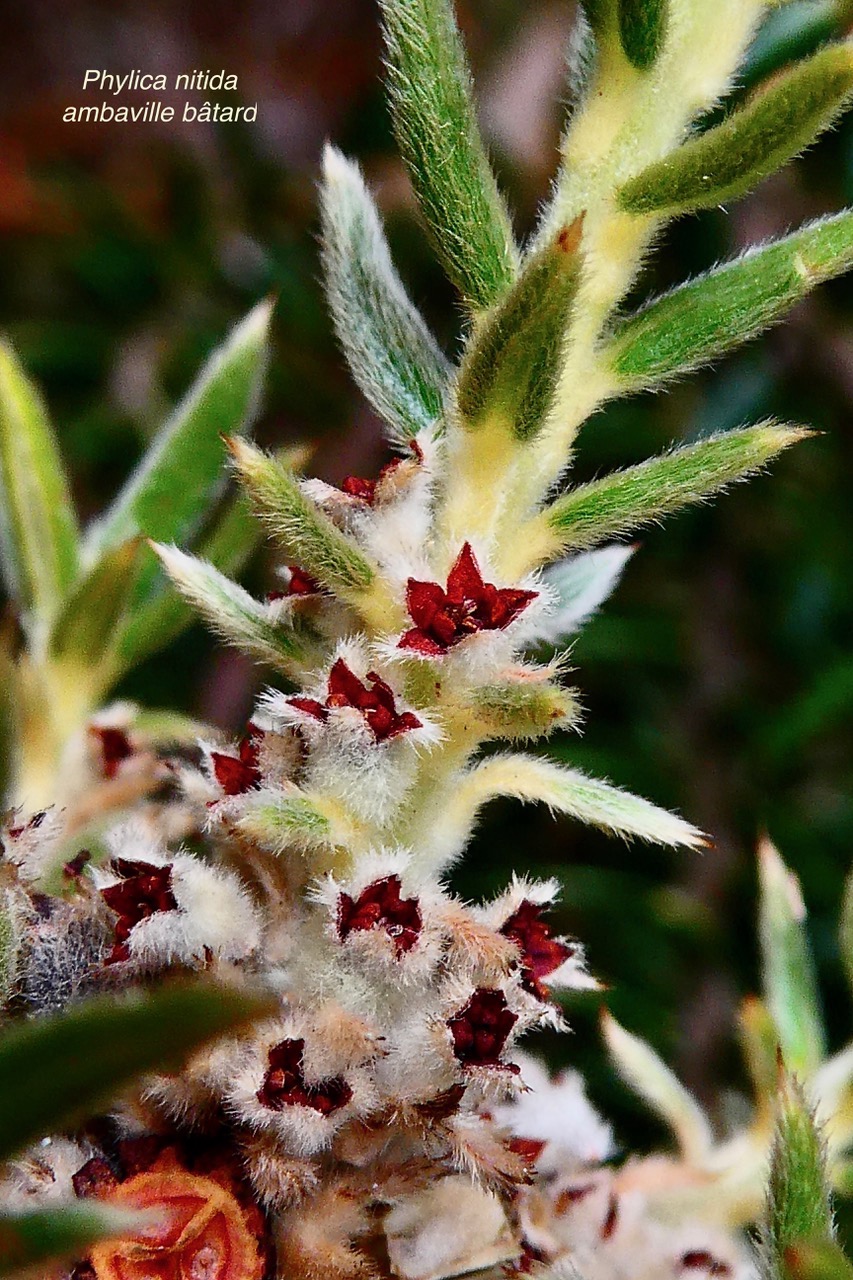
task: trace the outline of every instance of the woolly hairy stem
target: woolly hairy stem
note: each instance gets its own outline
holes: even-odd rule
[[[622,48],[602,41],[588,93],[574,115],[563,144],[563,169],[554,198],[528,253],[534,253],[583,214],[578,290],[563,353],[563,366],[549,414],[537,441],[513,448],[507,440],[454,442],[443,524],[446,543],[452,545],[462,529],[493,541],[495,560],[503,570],[517,540],[519,513],[532,511],[566,467],[579,426],[615,391],[614,379],[599,351],[600,338],[610,316],[630,287],[662,219],[628,214],[616,208],[615,192],[619,186],[677,147],[695,116],[715,103],[728,87],[762,11],[760,0],[724,0],[711,7],[691,0],[673,0],[666,35],[653,68],[642,72],[625,60]]]

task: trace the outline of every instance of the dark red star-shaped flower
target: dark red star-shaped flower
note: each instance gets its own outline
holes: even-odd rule
[[[400,876],[392,875],[369,884],[355,900],[343,891],[339,897],[337,907],[337,927],[339,936],[343,942],[352,932],[382,928],[394,941],[397,958],[414,947],[420,934],[422,919],[417,898],[402,899]]]
[[[261,786],[262,777],[258,765],[260,746],[264,736],[264,731],[250,721],[246,733],[239,745],[237,757],[217,752],[211,752],[211,759],[216,780],[228,796],[238,795]]]
[[[128,960],[130,953],[127,941],[133,928],[142,921],[156,913],[177,909],[178,904],[172,891],[172,865],[157,866],[140,861],[114,859],[111,866],[122,878],[118,883],[101,890],[101,896],[108,907],[118,915],[114,930],[114,947],[106,959],[107,964]]]
[[[394,458],[382,467],[377,478],[373,480],[352,475],[347,475],[344,479],[341,486],[343,492],[349,496],[357,499],[372,507],[376,502],[378,497],[382,497],[382,490],[383,482],[397,470],[405,460],[401,458]],[[423,451],[415,440],[410,445],[411,450],[418,462],[423,462]]]
[[[548,998],[547,989],[541,984],[543,980],[574,954],[574,948],[554,938],[548,925],[541,917],[543,908],[538,904],[525,899],[518,908],[505,922],[499,932],[516,944],[521,952],[523,984],[531,993],[544,1000]]]
[[[362,713],[377,742],[383,742],[409,730],[422,727],[421,721],[411,712],[398,712],[393,691],[375,672],[368,672],[366,679],[371,687],[364,683],[353,673],[342,659],[338,659],[332,666],[329,676],[327,697],[324,704],[313,698],[296,697],[289,699],[290,705],[320,720],[326,720],[330,709],[352,706]]]
[[[280,1111],[292,1104],[311,1108],[325,1115],[329,1115],[347,1104],[352,1096],[352,1090],[343,1077],[339,1076],[312,1083],[306,1081],[303,1072],[304,1039],[285,1039],[272,1047],[268,1054],[268,1068],[262,1085],[257,1094],[258,1101],[269,1110]]]
[[[500,630],[508,626],[538,594],[534,591],[511,588],[500,588],[484,581],[470,544],[466,542],[449,572],[446,589],[437,584],[409,578],[407,585],[407,608],[415,626],[403,634],[398,647],[405,648],[430,656],[443,654],[460,641],[477,632]]]
[[[111,727],[91,726],[89,731],[91,735],[99,740],[102,756],[104,776],[109,779],[115,777],[121,762],[133,754],[133,748],[126,733],[120,729]]]
[[[477,988],[463,1009],[449,1020],[447,1024],[452,1036],[454,1053],[458,1061],[467,1067],[486,1066],[502,1066],[517,1073],[519,1067],[499,1062],[508,1036],[517,1021],[517,1015],[508,1007],[504,993],[500,989]]]

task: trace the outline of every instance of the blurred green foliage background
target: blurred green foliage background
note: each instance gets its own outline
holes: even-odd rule
[[[803,880],[833,1046],[849,1036],[850,1006],[837,957],[835,922],[853,840],[852,459],[853,283],[841,281],[803,303],[783,328],[669,394],[620,403],[592,420],[582,436],[576,467],[580,479],[642,458],[675,440],[776,414],[820,431],[754,482],[645,536],[613,600],[577,641],[572,655],[587,714],[586,733],[554,742],[556,754],[684,813],[712,834],[715,847],[700,857],[630,847],[508,803],[491,812],[455,882],[461,893],[483,895],[503,884],[512,869],[557,876],[565,887],[558,926],[584,940],[616,1016],[655,1045],[707,1102],[741,1082],[733,1032],[736,1001],[757,986],[754,847],[765,828]],[[378,17],[368,0],[213,0],[138,5],[126,0],[38,0],[7,12],[0,56],[0,320],[47,395],[85,516],[101,510],[212,344],[266,291],[279,294],[274,361],[259,435],[263,442],[316,441],[315,466],[327,480],[375,472],[386,458],[378,422],[358,396],[336,350],[318,282],[315,189],[321,145],[327,135],[361,161],[384,209],[401,273],[451,352],[461,316],[425,242],[392,141],[381,92]],[[484,128],[523,234],[548,190],[565,103],[564,65],[573,19],[572,0],[469,0],[458,6],[479,84]],[[853,198],[853,120],[742,204],[676,223],[637,288],[637,298]],[[222,70],[239,74],[238,100],[259,105],[257,125],[63,125],[62,107],[101,99],[81,86],[90,67],[114,72]],[[263,675],[196,629],[130,679],[121,694],[194,712],[231,731],[245,719]],[[657,1135],[612,1076],[596,1033],[597,998],[576,1002],[571,1040],[541,1037],[554,1062],[579,1064],[624,1136],[641,1142]],[[274,560],[268,551],[250,568],[249,581],[262,592]]]

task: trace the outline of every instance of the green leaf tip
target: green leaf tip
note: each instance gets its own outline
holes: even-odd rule
[[[330,589],[350,598],[368,590],[374,582],[375,571],[354,542],[334,524],[303,491],[292,469],[239,437],[225,439],[236,473],[246,488],[262,519],[275,538],[294,554],[303,568]]]
[[[634,315],[624,319],[613,333],[609,355],[612,368],[623,388],[633,390],[657,386],[706,362],[748,340],[779,319],[819,283],[846,272],[853,264],[853,210],[848,210],[806,226],[782,239],[754,248],[735,260],[721,265],[650,302]]]
[[[654,65],[663,45],[667,25],[669,0],[619,0],[618,12],[620,40],[627,59],[639,71],[648,71]]]
[[[765,1215],[761,1236],[762,1253],[770,1260],[773,1276],[785,1276],[786,1250],[804,1241],[831,1241],[835,1233],[827,1178],[825,1144],[798,1078],[781,1069],[777,1096],[776,1121],[770,1156]]]
[[[743,107],[733,112],[718,126],[688,140],[683,146],[647,168],[621,188],[617,199],[621,208],[631,214],[673,216],[706,208],[741,196],[762,179],[777,170],[809,145],[833,123],[853,94],[853,48],[846,43],[829,46],[781,75]]]
[[[783,1280],[853,1280],[853,1265],[835,1240],[820,1239],[811,1241],[805,1240],[788,1246],[783,1253]]]
[[[825,1038],[813,961],[805,929],[806,912],[797,878],[785,865],[769,839],[764,838],[759,845],[758,857],[760,897],[759,902],[759,929],[765,998],[776,1027],[782,1056],[788,1068],[807,1078],[817,1069],[825,1054]]]
[[[0,563],[9,593],[27,620],[30,615],[42,623],[51,616],[77,573],[79,558],[79,531],[58,446],[42,398],[24,370],[10,342],[0,338]]]
[[[460,371],[457,389],[457,408],[464,427],[476,429],[492,422],[509,427],[518,439],[527,440],[536,435],[546,420],[560,374],[562,346],[578,284],[583,214],[530,259],[512,289],[483,321],[468,348]]]
[[[376,207],[357,167],[328,144],[324,153],[321,204],[324,273],[327,294],[337,336],[357,385],[390,427],[393,437],[403,441],[433,426],[442,415],[446,389],[450,379],[450,365],[408,295],[394,267]]]
[[[716,434],[568,491],[539,517],[549,526],[553,552],[587,549],[613,536],[622,535],[686,506],[704,500],[715,492],[763,468],[776,454],[812,434],[808,429],[767,423]]]
[[[497,301],[513,281],[517,267],[517,254],[508,216],[480,136],[466,56],[449,0],[381,0],[388,65],[387,81],[396,137],[423,215],[447,274],[473,310],[483,310]]]
[[[273,1016],[278,1006],[274,998],[264,994],[227,987],[206,979],[169,983],[153,993],[139,990],[120,996],[98,996],[58,1013],[13,1025],[0,1036],[0,1159],[7,1159],[31,1141],[83,1119],[142,1072],[177,1066],[184,1056],[212,1038],[235,1031],[258,1018]]]
[[[152,542],[151,546],[171,580],[187,601],[195,607],[218,635],[261,661],[290,670],[291,663],[302,656],[304,646],[294,625],[273,620],[269,607],[256,600],[207,561],[187,554],[172,546],[166,546]]]

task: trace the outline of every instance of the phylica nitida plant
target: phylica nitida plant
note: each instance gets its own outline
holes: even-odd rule
[[[433,1280],[467,1273],[602,1277],[749,1277],[754,1263],[731,1229],[756,1217],[770,1135],[764,1110],[739,1144],[714,1145],[706,1120],[661,1063],[611,1021],[605,1031],[624,1070],[675,1126],[682,1157],[613,1165],[613,1138],[571,1073],[554,1083],[517,1049],[527,1028],[562,1024],[553,991],[594,986],[578,943],[552,935],[547,914],[556,886],[518,876],[494,902],[472,907],[453,898],[444,881],[491,797],[516,796],[623,835],[695,848],[704,838],[683,819],[523,748],[579,719],[560,654],[563,642],[612,589],[630,552],[613,540],[758,469],[806,432],[770,422],[709,437],[584,485],[565,484],[578,429],[608,399],[664,383],[748,339],[853,260],[853,212],[821,220],[688,282],[630,314],[620,309],[657,234],[670,218],[739,197],[828,128],[853,93],[853,50],[836,42],[789,66],[711,123],[770,7],[761,0],[590,0],[577,21],[574,106],[554,190],[532,243],[520,251],[478,134],[463,48],[446,0],[383,0],[390,94],[396,131],[426,225],[466,311],[458,363],[441,352],[393,269],[377,212],[356,167],[329,149],[322,188],[325,281],[336,330],[359,386],[386,421],[395,456],[375,479],[348,477],[340,488],[296,476],[296,458],[267,457],[244,438],[261,376],[269,307],[258,308],[212,361],[108,513],[81,537],[41,404],[8,350],[2,360],[3,552],[26,643],[5,661],[15,745],[11,813],[3,834],[3,966],[8,1014],[61,1027],[83,997],[204,969],[231,986],[260,981],[276,1000],[267,1019],[197,1052],[182,1070],[150,1073],[98,1120],[48,1137],[6,1167],[4,1228],[24,1260],[65,1253],[54,1274],[81,1280],[330,1280],[365,1276]],[[173,583],[221,635],[267,665],[274,677],[239,743],[226,743],[162,713],[101,703],[120,675],[184,626],[185,610],[158,580],[142,536],[150,537]],[[832,1243],[821,1147],[802,1091],[786,1076],[775,1141],[764,1270],[846,1265]],[[234,471],[282,558],[280,589],[261,603],[229,579],[253,545],[245,497],[215,517],[221,432],[228,432]],[[783,999],[766,1012],[762,1045],[791,1043]],[[845,1056],[824,1074],[821,1096],[839,1104],[850,1075]],[[785,939],[800,936],[774,896]]]

